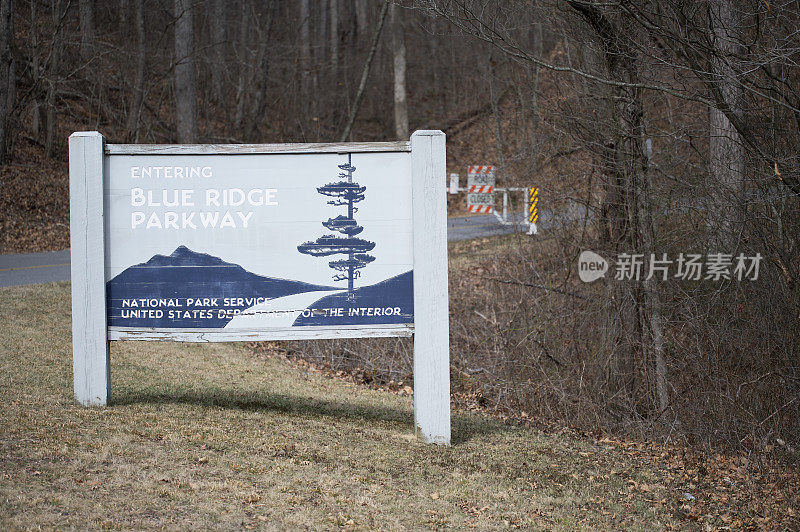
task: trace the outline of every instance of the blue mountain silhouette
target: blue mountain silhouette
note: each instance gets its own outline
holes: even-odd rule
[[[223,328],[233,316],[223,311],[242,310],[254,305],[252,298],[275,298],[304,292],[336,289],[336,287],[316,285],[298,281],[260,276],[212,255],[194,252],[185,246],[180,246],[170,255],[156,255],[146,262],[129,267],[106,283],[109,326],[175,328]],[[167,305],[151,306],[138,303],[144,299],[166,300]],[[223,298],[243,298],[241,304],[224,305]],[[161,309],[162,315],[155,312],[134,312]],[[189,305],[188,298],[201,301]],[[127,304],[123,306],[123,300],[127,300]],[[131,306],[132,301],[138,306]]]
[[[309,316],[300,316],[294,321],[294,326],[346,325],[363,324],[406,324],[413,323],[413,270],[381,282],[354,290],[355,299],[349,302],[346,291],[321,298],[308,308],[318,310]],[[342,309],[341,316],[320,312],[323,309]],[[390,309],[390,314],[386,316],[386,309]]]

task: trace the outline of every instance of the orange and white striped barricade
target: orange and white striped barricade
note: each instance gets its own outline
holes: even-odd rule
[[[468,167],[467,194],[467,209],[469,213],[484,214],[489,214],[494,212],[494,203],[495,171],[494,166],[482,165],[474,165]]]

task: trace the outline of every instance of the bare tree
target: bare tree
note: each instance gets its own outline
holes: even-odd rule
[[[368,21],[367,0],[355,0],[355,9],[358,39],[363,39],[367,34],[368,26],[369,22]]]
[[[34,138],[37,142],[41,140],[42,129],[46,123],[46,119],[40,95],[41,75],[42,75],[39,54],[39,29],[36,24],[37,18],[37,0],[30,0],[30,47],[32,82],[36,90],[32,91],[31,100],[31,130]]]
[[[330,62],[334,77],[335,76],[339,61],[339,41],[340,37],[339,32],[339,0],[329,0],[330,40],[329,48],[330,56]]]
[[[233,128],[237,135],[240,134],[248,93],[248,89],[250,74],[253,65],[249,57],[248,39],[250,27],[251,14],[248,8],[249,6],[247,0],[241,0],[240,4],[239,39],[236,51],[236,55],[238,59],[238,72],[236,96],[236,107],[233,124]]]
[[[95,52],[95,34],[94,11],[93,0],[79,0],[79,20],[81,35],[80,47],[81,59],[86,63],[93,59]]]
[[[175,0],[174,6],[175,26],[175,66],[174,70],[176,115],[176,125],[178,141],[182,143],[196,143],[199,137],[198,124],[197,98],[194,47],[194,36],[192,4],[191,0]]]
[[[213,55],[214,59],[211,71],[212,81],[212,95],[217,103],[223,103],[223,74],[225,67],[224,62],[225,38],[225,8],[226,4],[225,0],[214,0],[213,9],[213,15],[211,23],[213,46]]]
[[[269,47],[273,24],[278,6],[276,0],[270,0],[267,7],[266,22],[258,27],[259,39],[256,63],[258,67],[255,77],[255,89],[254,100],[249,109],[245,129],[245,137],[248,141],[252,141],[257,128],[258,122],[264,118],[266,106],[270,64],[270,51]]]
[[[137,40],[136,61],[136,73],[135,75],[133,100],[129,109],[126,124],[126,140],[129,142],[138,142],[139,136],[139,127],[141,112],[144,100],[144,91],[146,60],[146,41],[144,15],[143,4],[144,0],[134,0],[135,4],[135,19]]]
[[[46,96],[45,100],[46,118],[45,152],[49,158],[54,154],[55,141],[56,113],[56,98],[60,76],[61,57],[63,49],[64,32],[63,28],[67,4],[62,0],[54,0],[52,7],[52,14],[54,30],[50,55],[50,63],[48,71]]]
[[[773,172],[774,184],[790,189],[794,195],[800,194],[800,169],[795,148],[775,150],[774,137],[761,135],[757,124],[762,120],[759,109],[787,119],[780,127],[783,140],[796,144],[800,135],[800,97],[794,86],[795,74],[790,66],[797,47],[793,30],[798,14],[796,3],[774,5],[748,0],[737,2],[714,0],[706,12],[704,5],[681,0],[664,0],[656,11],[639,4],[630,4],[626,10],[629,22],[641,26],[653,43],[663,43],[667,50],[655,46],[653,55],[661,54],[657,61],[664,61],[664,52],[677,75],[688,72],[701,83],[702,91],[691,90],[692,85],[646,84],[647,89],[703,103],[714,109],[711,118],[715,146],[711,164],[724,174],[725,183],[715,183],[730,191],[729,198],[734,197],[741,185],[741,163],[743,154],[758,161],[761,171]],[[758,46],[746,46],[744,27],[749,27],[748,39],[758,39]],[[730,172],[723,169],[728,164],[732,165]],[[728,121],[724,123],[718,112]],[[748,17],[747,25],[742,17]]]
[[[494,55],[490,52],[487,63],[487,76],[489,88],[489,99],[494,119],[495,141],[497,152],[497,160],[501,177],[507,184],[507,176],[503,173],[507,171],[504,155],[504,148],[502,124],[502,118],[499,107],[500,92],[497,86],[497,78],[494,65],[495,61]]]
[[[405,34],[402,9],[393,3],[391,9],[392,42],[393,62],[394,113],[395,135],[398,139],[407,139],[409,135],[406,80],[406,57]]]
[[[568,72],[601,82],[609,89],[608,100],[611,117],[605,141],[595,145],[600,157],[606,161],[607,189],[603,211],[608,231],[605,245],[610,254],[635,250],[646,256],[654,250],[655,235],[652,214],[650,179],[644,147],[644,123],[643,83],[640,73],[640,29],[631,27],[623,8],[600,2],[571,0],[566,3],[575,18],[570,18],[568,24],[582,23],[583,31],[597,41],[597,48],[602,50],[603,72],[596,74],[578,70],[571,66],[556,66],[531,55],[497,20],[508,20],[512,17],[501,9],[502,14],[477,10],[466,2],[446,3],[430,2],[434,11],[447,17],[460,28],[476,35],[511,57],[522,58],[555,71]],[[615,285],[614,305],[608,309],[617,317],[610,320],[614,326],[617,349],[613,356],[619,363],[612,375],[629,401],[629,415],[635,416],[643,408],[657,415],[667,408],[669,401],[660,295],[651,279],[643,285],[622,282]]]
[[[300,33],[299,37],[300,43],[300,55],[301,93],[307,96],[310,87],[311,51],[310,28],[310,19],[309,0],[300,0]]]
[[[539,125],[539,113],[540,71],[541,67],[539,65],[528,64],[526,69],[529,83],[531,88],[530,112],[531,116],[531,160],[535,164],[538,148],[538,138],[537,134]],[[542,41],[542,23],[537,21],[533,25],[531,38],[532,44],[532,53],[537,57],[541,57],[543,52]]]
[[[385,0],[378,16],[378,23],[375,29],[368,55],[363,67],[360,81],[347,123],[340,138],[340,142],[345,142],[350,136],[355,118],[357,116],[367,83],[370,71],[378,46],[379,40],[384,26],[384,22],[389,9],[391,0]]]
[[[9,132],[11,125],[10,117],[15,97],[15,66],[12,51],[12,47],[14,32],[13,26],[14,10],[13,0],[1,0],[0,5],[0,166],[4,163],[7,157],[7,146],[9,142]]]
[[[608,211],[624,216],[611,221],[612,245],[616,252],[633,249],[646,255],[654,251],[654,241],[648,168],[644,146],[643,109],[635,34],[619,25],[619,14],[597,5],[575,0],[569,4],[601,40],[608,77],[613,83],[611,99],[615,130],[611,139],[612,152],[611,183],[620,188],[612,193],[613,201],[621,203]],[[621,372],[635,405],[639,377],[636,367],[653,359],[656,391],[654,399],[660,413],[669,406],[666,366],[664,359],[663,324],[660,300],[653,278],[646,280],[643,292],[635,285],[620,283],[618,301],[622,329],[617,333],[626,370]]]
[[[711,105],[710,110],[709,166],[712,182],[710,190],[710,206],[708,213],[711,219],[710,229],[713,241],[725,249],[734,250],[741,230],[744,213],[741,208],[745,161],[745,152],[743,142],[738,132],[724,112]],[[713,0],[710,5],[710,20],[715,54],[712,59],[713,75],[717,79],[723,99],[730,107],[729,112],[739,116],[743,114],[744,92],[735,63],[743,55],[743,48],[740,7],[734,5],[734,0]]]

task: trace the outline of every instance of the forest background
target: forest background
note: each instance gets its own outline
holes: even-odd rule
[[[405,140],[414,129],[442,129],[447,135],[448,171],[464,173],[468,164],[495,164],[499,186],[540,187],[541,207],[563,221],[534,239],[520,235],[465,243],[451,249],[451,354],[454,400],[519,420],[565,423],[580,429],[705,448],[758,454],[796,462],[800,445],[800,257],[800,180],[799,3],[785,0],[539,1],[419,0],[398,2],[339,0],[283,2],[275,0],[1,0],[0,7],[0,245],[3,253],[62,249],[69,246],[66,141],[73,130],[100,130],[110,142],[253,143]],[[646,273],[652,256],[689,254],[763,257],[756,280],[666,277],[580,282],[577,256],[588,248],[613,261],[622,253],[642,253]],[[404,340],[315,342],[269,346],[339,371],[350,370],[368,383],[402,385],[412,381],[410,344]],[[449,197],[451,214],[463,211],[463,195]]]

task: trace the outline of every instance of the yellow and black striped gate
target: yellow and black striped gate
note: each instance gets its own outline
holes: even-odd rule
[[[528,212],[529,229],[528,234],[535,234],[538,232],[536,224],[538,220],[538,211],[539,191],[538,187],[532,187],[529,189],[528,208],[529,214]]]

